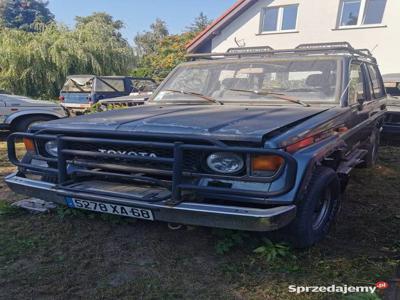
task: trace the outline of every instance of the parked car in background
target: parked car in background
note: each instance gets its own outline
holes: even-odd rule
[[[388,110],[383,128],[382,138],[383,138],[385,143],[389,143],[390,144],[394,143],[396,144],[400,142],[400,74],[390,74],[382,76],[383,78],[386,90],[389,96],[388,106]]]
[[[117,97],[115,98],[105,99],[98,101],[96,109],[98,111],[106,111],[112,109],[118,108],[119,109],[132,107],[142,105],[144,105],[146,101],[150,98],[156,88],[157,87],[153,81],[145,80],[138,80],[133,81],[134,85],[133,92],[127,96]]]
[[[357,166],[371,168],[377,161],[381,129],[386,110],[386,94],[376,59],[366,50],[356,50],[346,43],[302,45],[295,49],[275,50],[267,47],[233,49],[227,53],[201,54],[192,56],[193,61],[178,66],[159,87],[146,105],[134,108],[76,117],[66,121],[61,120],[35,126],[30,134],[15,134],[9,137],[9,157],[12,163],[19,167],[19,172],[9,175],[5,180],[13,191],[29,195],[75,208],[147,220],[262,232],[281,230],[282,235],[298,247],[310,247],[325,237],[333,223],[351,171]],[[26,144],[27,154],[21,162],[16,156],[14,139],[22,137]],[[32,172],[42,178],[29,176]]]
[[[27,97],[4,94],[0,94],[0,129],[5,130],[10,130],[20,132],[25,132],[34,124],[66,117],[69,116],[63,107],[55,103],[49,101],[35,100]]]
[[[387,74],[382,76],[383,78],[385,87],[388,93],[388,94],[393,95],[391,94],[399,96],[400,94],[400,73],[395,73],[393,74]]]
[[[68,77],[60,93],[60,100],[63,106],[72,112],[77,113],[82,113],[90,109],[92,105],[101,100],[106,99],[130,95],[131,93],[148,92],[152,92],[157,87],[155,81],[149,78],[139,78],[124,76],[105,76],[83,75],[76,75]]]

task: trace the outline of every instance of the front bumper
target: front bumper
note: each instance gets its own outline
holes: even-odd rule
[[[123,205],[153,210],[154,220],[168,222],[210,227],[262,232],[269,231],[274,231],[287,225],[296,217],[296,205],[291,205],[265,209],[240,207],[186,202],[181,203],[175,206],[168,205],[166,201],[152,203],[140,201],[129,200],[112,196],[100,196],[91,194],[84,191],[78,192],[71,192],[58,187],[54,184],[20,177],[15,173],[6,177],[5,181],[14,192],[34,197],[64,205],[66,205],[65,196],[81,199]]]

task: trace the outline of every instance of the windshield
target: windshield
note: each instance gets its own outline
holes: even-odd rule
[[[89,76],[91,77],[72,77],[68,78],[62,89],[62,92],[77,93],[91,93],[93,84],[93,76]]]
[[[203,101],[197,94],[209,97],[219,102],[255,102],[260,101],[283,102],[282,96],[304,102],[336,102],[338,60],[320,59],[274,61],[250,61],[214,62],[181,65],[164,84],[161,89],[153,99],[155,101],[194,101]]]

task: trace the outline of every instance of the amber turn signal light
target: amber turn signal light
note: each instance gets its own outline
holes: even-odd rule
[[[36,151],[36,149],[35,144],[33,140],[29,138],[23,138],[23,141],[27,152],[31,153],[35,153]]]
[[[252,171],[259,172],[277,172],[284,163],[284,159],[282,157],[275,155],[257,155],[252,157]]]

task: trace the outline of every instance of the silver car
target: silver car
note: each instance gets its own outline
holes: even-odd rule
[[[33,124],[57,119],[69,116],[62,106],[48,101],[36,100],[22,96],[3,94],[0,93],[0,130],[9,130],[19,132],[26,132]]]

